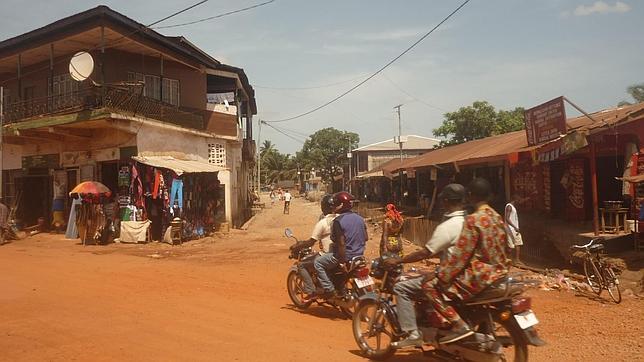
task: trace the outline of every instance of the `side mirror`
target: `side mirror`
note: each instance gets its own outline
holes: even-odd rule
[[[293,237],[293,233],[291,229],[290,228],[286,228],[284,232],[284,235],[289,238],[292,238]]]

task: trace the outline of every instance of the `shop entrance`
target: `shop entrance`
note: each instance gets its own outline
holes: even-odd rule
[[[109,162],[102,162],[100,165],[100,178],[101,182],[111,190],[114,195],[119,191],[118,184],[118,165],[117,161],[111,161]]]
[[[38,175],[36,176],[25,176],[16,178],[16,190],[19,198],[18,207],[16,213],[16,218],[26,227],[36,225],[39,217],[44,217],[46,226],[51,220],[51,204],[53,195],[52,184],[52,178],[48,175]]]

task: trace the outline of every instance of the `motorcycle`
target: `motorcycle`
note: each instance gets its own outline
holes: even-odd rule
[[[290,298],[295,306],[300,309],[305,309],[314,303],[336,307],[349,319],[358,303],[359,298],[374,290],[374,281],[370,275],[366,259],[362,256],[355,257],[347,263],[348,272],[338,268],[328,273],[336,291],[336,295],[327,299],[317,298],[305,301],[304,283],[299,272],[299,268],[305,268],[311,277],[316,288],[316,294],[321,295],[323,290],[318,280],[316,271],[313,265],[315,258],[321,254],[313,251],[312,244],[298,241],[293,235],[292,231],[287,228],[284,235],[295,240],[295,244],[290,249],[289,259],[296,260],[289,270],[287,278],[287,290]]]
[[[541,346],[546,343],[539,338],[535,326],[539,323],[531,307],[531,297],[521,296],[525,285],[510,278],[503,278],[490,286],[481,293],[468,301],[449,301],[460,315],[476,331],[473,335],[449,344],[442,344],[438,342],[450,329],[449,323],[431,307],[428,301],[420,301],[415,304],[417,323],[425,344],[432,345],[435,350],[427,352],[439,357],[474,361],[528,361],[528,345]],[[393,356],[395,350],[390,343],[407,337],[399,323],[393,295],[393,288],[396,282],[405,278],[400,265],[393,268],[386,268],[380,258],[373,261],[371,267],[371,276],[381,281],[378,293],[371,293],[362,297],[353,315],[353,331],[354,337],[363,355],[371,359],[380,360]]]

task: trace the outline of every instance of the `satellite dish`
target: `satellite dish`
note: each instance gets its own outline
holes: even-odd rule
[[[74,80],[79,81],[83,81],[90,77],[93,71],[94,67],[94,61],[90,53],[84,52],[78,52],[72,57],[70,61],[69,68],[70,75]]]

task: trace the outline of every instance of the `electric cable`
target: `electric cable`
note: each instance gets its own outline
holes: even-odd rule
[[[279,133],[297,142],[304,144],[305,142],[294,137],[280,130],[274,126],[270,124],[266,123],[266,121],[260,121],[261,123],[270,127]]]
[[[388,77],[384,74],[386,73],[381,73],[381,76],[401,92],[406,95],[410,97],[414,100],[419,102],[433,109],[438,110],[442,112],[448,112],[445,110],[430,104],[416,97],[410,93],[405,90],[400,86]]]
[[[306,87],[276,87],[257,85],[253,84],[253,87],[260,89],[279,90],[308,90],[326,88],[347,83],[360,79],[366,76],[368,74],[364,74],[357,77],[338,82],[321,85]]]
[[[120,41],[144,30],[145,29],[151,29],[150,26],[154,25],[169,19],[204,3],[210,0],[201,0],[199,2],[182,9],[172,14],[154,22],[148,25],[143,25],[138,29],[122,36],[114,40],[113,44],[109,45],[98,45],[94,47],[87,49],[86,52],[89,52],[103,48],[110,48],[120,44]],[[48,63],[47,65],[22,74],[18,78],[18,76],[7,79],[0,81],[0,85],[2,85],[27,76],[33,74],[49,69],[51,65],[59,64],[63,62],[70,62],[66,57],[59,60],[52,63],[53,64]],[[76,56],[75,53],[72,58]]]
[[[205,18],[193,21],[182,23],[164,26],[156,27],[152,29],[165,29],[178,27],[190,25],[199,23],[219,18],[249,10],[269,4],[274,2],[276,0],[272,0],[254,5],[244,8],[236,10]]]
[[[431,34],[454,15],[467,4],[472,0],[466,0],[446,17],[414,43],[403,51],[403,52],[391,60],[371,75],[348,90],[344,92],[327,102],[313,109],[303,113],[290,117],[278,120],[270,121],[262,121],[265,123],[275,123],[284,122],[303,117],[326,107],[339,100],[352,92],[383,71],[415,47]]]

